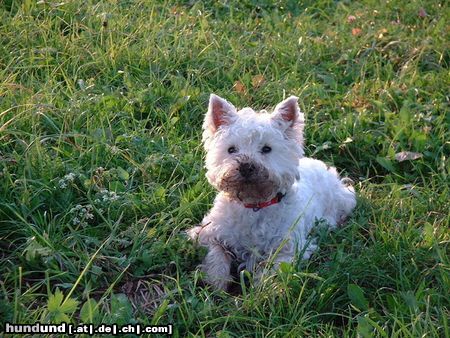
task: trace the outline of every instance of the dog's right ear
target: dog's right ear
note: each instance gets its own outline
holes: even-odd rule
[[[220,126],[231,124],[234,120],[236,116],[236,108],[230,103],[224,99],[214,94],[210,95],[208,111],[206,114],[205,119],[203,125],[203,129],[213,134],[217,131]]]

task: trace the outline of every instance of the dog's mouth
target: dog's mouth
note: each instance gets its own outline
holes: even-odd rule
[[[273,197],[277,190],[275,185],[273,181],[267,180],[258,180],[233,182],[222,180],[222,184],[219,186],[220,190],[224,192],[229,198],[243,203],[256,203],[263,202]]]
[[[243,203],[256,203],[263,202],[271,198],[273,194],[273,190],[272,186],[265,186],[260,185],[253,187],[246,187],[241,190],[237,191],[236,196],[239,201]]]

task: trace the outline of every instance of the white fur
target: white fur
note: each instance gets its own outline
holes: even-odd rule
[[[308,259],[317,246],[308,236],[316,220],[323,219],[332,227],[342,223],[352,211],[356,204],[355,194],[353,188],[344,184],[334,168],[329,168],[321,161],[303,157],[303,115],[299,110],[296,97],[291,97],[279,104],[271,114],[264,111],[257,113],[250,108],[245,108],[239,111],[224,99],[211,95],[209,109],[205,118],[203,140],[207,153],[206,158],[207,178],[213,186],[220,190],[224,179],[228,175],[234,175],[239,178],[237,162],[250,161],[258,166],[267,169],[268,177],[260,183],[271,182],[268,189],[271,197],[259,201],[254,199],[259,195],[257,187],[253,187],[256,193],[247,195],[244,187],[241,192],[242,200],[236,199],[235,190],[241,190],[240,185],[218,193],[213,206],[200,225],[187,231],[190,237],[209,249],[202,266],[209,282],[219,288],[225,289],[232,278],[230,274],[230,264],[234,258],[241,262],[241,267],[251,271],[258,271],[260,265],[276,254],[273,258],[276,267],[282,261],[292,261],[297,253],[303,253],[302,259]],[[274,197],[278,191],[285,195],[280,202],[256,211],[245,207],[244,203],[264,202]],[[273,150],[269,153],[260,152],[263,146],[270,146]],[[237,149],[236,153],[228,154],[229,147]]]

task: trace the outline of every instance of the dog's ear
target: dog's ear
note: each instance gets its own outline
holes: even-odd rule
[[[213,135],[221,125],[228,125],[232,123],[236,115],[236,108],[230,103],[224,99],[214,94],[210,95],[208,111],[206,114],[205,119],[203,125],[204,131],[209,130]]]
[[[279,120],[288,126],[296,122],[299,116],[300,112],[298,101],[298,97],[294,96],[290,96],[290,97],[286,99],[281,102],[276,106],[274,111],[272,114],[274,119]]]
[[[272,120],[278,128],[281,128],[286,134],[290,138],[296,139],[300,144],[303,142],[303,135],[304,117],[300,110],[298,103],[298,97],[294,96],[291,96],[279,103],[275,108],[272,114]]]

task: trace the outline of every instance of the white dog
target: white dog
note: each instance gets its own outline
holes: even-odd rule
[[[275,269],[281,261],[293,261],[296,253],[303,253],[303,259],[308,259],[317,246],[307,236],[317,220],[324,220],[332,227],[342,223],[356,205],[354,189],[339,178],[335,168],[328,167],[321,161],[303,157],[303,133],[304,119],[297,102],[298,98],[292,96],[278,104],[272,114],[262,111],[258,113],[250,108],[245,108],[239,111],[229,102],[212,93],[203,126],[203,140],[206,151],[207,180],[219,191],[212,208],[200,225],[188,230],[189,237],[209,249],[202,266],[207,276],[207,281],[218,288],[226,289],[232,278],[230,271],[231,261],[236,260],[241,263],[240,267],[255,272],[261,271],[261,265],[272,258]]]

